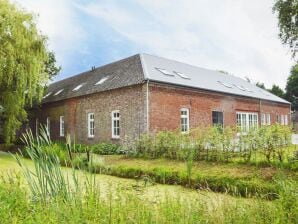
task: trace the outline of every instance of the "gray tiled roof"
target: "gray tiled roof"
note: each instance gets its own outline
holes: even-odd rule
[[[49,85],[47,92],[49,96],[44,98],[43,101],[44,103],[57,101],[69,98],[81,96],[98,92],[129,86],[137,84],[144,82],[144,77],[142,69],[141,61],[139,55],[136,55],[131,57],[123,59],[119,61],[111,63],[95,69],[96,70],[91,70],[72,77],[53,83]],[[83,83],[83,85],[78,91],[73,91],[74,88]],[[100,84],[94,85],[103,78],[107,78],[107,80]],[[55,96],[55,93],[63,89],[63,91],[59,94]]]
[[[98,92],[142,83],[147,80],[183,86],[188,87],[208,90],[230,94],[254,98],[289,104],[289,102],[274,95],[240,78],[220,72],[206,69],[159,57],[146,54],[140,54],[97,68],[93,71],[84,72],[76,76],[53,83],[49,87],[47,92],[52,93],[42,101],[45,102],[51,102]],[[156,68],[165,69],[172,75],[165,75]],[[95,85],[103,77],[109,78],[101,84]],[[77,91],[73,91],[74,88],[82,83],[84,85]],[[54,96],[55,93],[63,88],[63,91],[59,94]],[[183,78],[180,73],[188,77],[190,79]]]

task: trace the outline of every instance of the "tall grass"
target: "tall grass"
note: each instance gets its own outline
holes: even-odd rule
[[[76,193],[79,192],[79,180],[75,172],[74,168],[71,176],[65,177],[61,169],[59,157],[54,153],[50,151],[44,149],[52,146],[51,141],[47,129],[41,127],[40,131],[40,135],[34,138],[31,130],[27,130],[23,135],[22,140],[26,145],[25,152],[30,158],[33,162],[34,166],[34,170],[31,170],[24,161],[22,156],[18,154],[15,155],[15,159],[21,168],[24,176],[30,189],[32,196],[34,200],[40,200],[44,202],[55,198],[56,199],[67,201],[71,200]]]
[[[134,192],[129,192],[122,188],[112,188],[103,196],[95,181],[94,176],[91,177],[87,174],[77,175],[77,171],[73,169],[73,173],[70,177],[64,174],[60,166],[59,158],[48,150],[42,150],[52,145],[45,130],[36,140],[30,131],[24,134],[23,140],[27,144],[26,151],[33,162],[34,166],[33,170],[28,167],[19,154],[16,159],[22,169],[22,173],[29,187],[29,194],[20,183],[20,178],[11,176],[7,178],[0,178],[0,217],[1,223],[77,223],[297,223],[297,187],[294,183],[279,179],[279,185],[278,200],[270,202],[259,199],[251,199],[245,202],[245,199],[219,196],[214,194],[209,196],[208,200],[203,201],[190,197],[184,198],[179,195],[166,195],[161,200],[145,200]],[[146,197],[152,199],[152,194]],[[28,201],[28,196],[33,199]]]

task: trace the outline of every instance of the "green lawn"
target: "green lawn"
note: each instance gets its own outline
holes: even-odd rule
[[[235,202],[242,201],[246,203],[250,203],[250,200],[235,198],[231,196],[223,194],[216,193],[205,191],[197,191],[178,186],[171,185],[151,184],[145,187],[145,183],[141,180],[137,181],[132,179],[121,178],[107,175],[97,174],[95,176],[98,186],[103,194],[104,195],[112,189],[116,190],[118,188],[129,192],[134,193],[147,200],[157,201],[164,197],[165,195],[169,196],[196,199],[205,201],[209,203],[215,203],[218,201],[225,202],[223,201],[231,202]],[[6,153],[0,152],[0,174],[5,176],[8,172],[10,174],[15,172],[20,173],[21,171],[18,165],[12,156]],[[62,168],[66,175],[70,175],[72,171],[70,168]],[[26,163],[29,167],[33,169],[33,163],[29,160],[26,159]],[[78,174],[83,176],[83,171],[77,171]]]
[[[279,169],[275,167],[258,167],[250,165],[241,164],[233,163],[216,163],[210,162],[200,161],[198,162],[194,162],[193,171],[193,175],[199,174],[203,175],[214,176],[233,177],[250,180],[257,179],[255,180],[271,181],[278,173]],[[98,161],[106,166],[117,167],[122,166],[140,168],[145,169],[163,168],[170,169],[174,171],[186,171],[186,166],[185,162],[181,161],[172,160],[164,159],[152,159],[148,160],[139,158],[129,158],[122,156],[113,155],[111,156],[96,156]],[[298,180],[298,172],[283,170],[284,173],[288,176]]]
[[[234,197],[228,194],[216,193],[204,190],[195,190],[176,185],[154,184],[145,185],[142,179],[136,180],[98,174],[94,175],[97,186],[96,187],[100,194],[96,194],[97,201],[91,197],[92,200],[82,201],[78,203],[71,202],[65,203],[61,201],[43,204],[28,200],[28,195],[23,192],[29,192],[21,171],[13,157],[11,155],[0,152],[0,219],[5,220],[3,223],[22,223],[25,218],[27,223],[146,223],[248,223],[271,223],[275,220],[281,217],[286,220],[288,216],[282,215],[284,211],[279,209],[278,201],[269,201],[258,198],[250,198]],[[176,169],[183,169],[183,163],[176,163],[173,161],[155,160],[151,161],[135,159],[128,159],[118,156],[106,156],[104,157],[98,157],[96,162],[100,162],[112,166],[120,166],[127,165],[151,168],[163,164],[168,167],[172,167]],[[14,172],[19,173],[22,184],[20,188],[13,184],[2,181],[1,176],[5,176]],[[220,171],[224,167],[231,169],[230,174],[236,173],[236,170],[228,165],[222,165],[217,168],[213,168],[211,174],[224,173]],[[90,175],[83,171],[76,170],[82,185],[86,175]],[[28,167],[34,171],[34,164],[29,160],[24,160]],[[62,168],[65,175],[71,175],[73,169],[67,168]],[[205,173],[208,167],[216,166],[216,164],[205,164]],[[203,164],[197,164],[195,169],[203,168]]]

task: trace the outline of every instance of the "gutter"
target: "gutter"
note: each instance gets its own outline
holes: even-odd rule
[[[146,88],[146,115],[147,123],[146,121],[147,125],[147,134],[149,134],[149,79],[147,79]]]

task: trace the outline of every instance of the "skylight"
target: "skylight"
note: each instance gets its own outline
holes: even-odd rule
[[[246,90],[243,86],[241,86],[234,84],[234,86],[235,86],[239,89],[243,91],[247,91]]]
[[[228,88],[232,88],[232,84],[231,86],[230,84],[220,81],[217,82]]]
[[[51,92],[47,93],[43,98],[44,99],[48,97],[53,93]]]
[[[101,79],[94,85],[99,85],[105,82],[108,78],[109,77],[105,77]]]
[[[174,74],[165,69],[160,68],[156,68],[156,69],[165,75],[170,76],[174,76]]]
[[[245,87],[243,87],[246,91],[250,92],[254,92],[253,91]]]
[[[77,86],[71,91],[78,91],[83,85],[84,84],[81,84]]]
[[[54,96],[56,96],[60,94],[63,90],[64,89],[61,89],[55,93]]]
[[[180,72],[174,71],[176,74],[182,78],[186,79],[190,79],[188,76]]]

